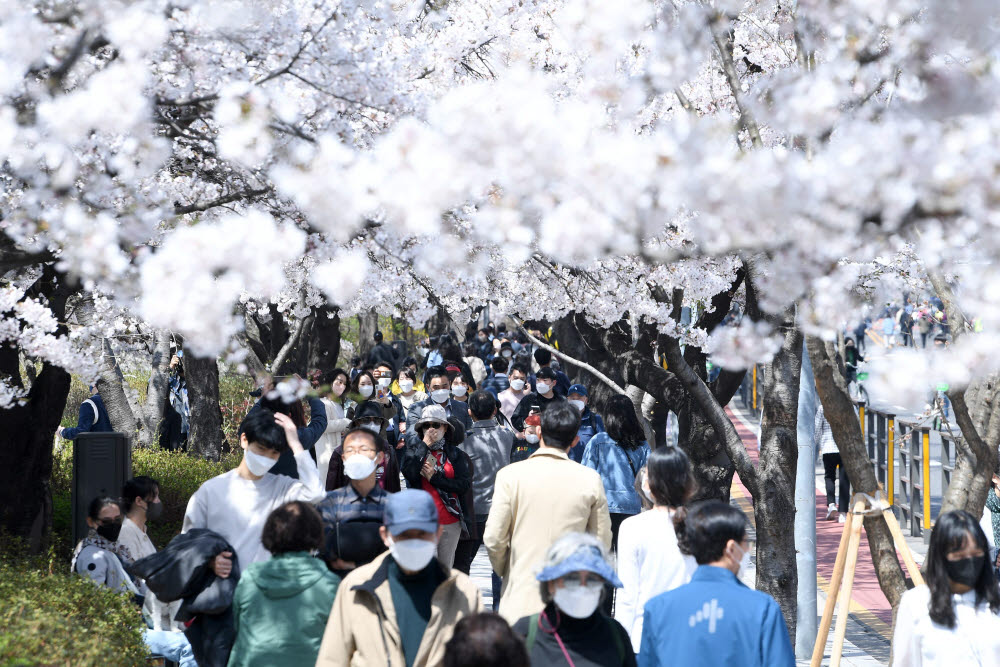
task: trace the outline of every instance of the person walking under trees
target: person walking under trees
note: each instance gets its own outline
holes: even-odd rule
[[[601,601],[607,587],[620,587],[621,583],[615,573],[605,546],[592,535],[584,533],[568,533],[555,542],[548,550],[537,578],[544,609],[540,612],[521,619],[513,625],[514,632],[526,638],[526,646],[533,665],[572,665],[576,667],[634,667],[636,663],[625,629],[616,621],[603,614]]]
[[[319,514],[311,504],[294,500],[277,508],[268,517],[262,530],[262,543],[272,554],[271,560],[251,564],[242,574],[234,595],[233,610],[236,637],[227,667],[277,667],[315,664],[321,641],[341,578],[329,571],[324,563],[309,553],[321,546],[323,529]]]
[[[676,665],[688,667],[794,667],[795,658],[785,622],[777,602],[765,593],[750,589],[738,579],[749,564],[752,547],[747,538],[747,520],[741,511],[722,501],[707,500],[690,507],[683,523],[678,525],[678,537],[682,550],[692,554],[699,565],[689,583],[655,597],[645,603],[639,667],[666,667]]]
[[[1000,596],[993,570],[988,561],[989,547],[986,537],[975,518],[964,510],[955,510],[940,515],[932,531],[928,550],[922,569],[926,583],[904,593],[899,604],[892,643],[893,663],[894,667],[949,667],[961,665],[1000,665]]]
[[[651,452],[648,458],[647,471],[642,483],[644,495],[653,499],[653,509],[627,518],[621,525],[618,544],[618,573],[623,585],[617,596],[614,616],[628,632],[635,652],[640,653],[644,607],[649,599],[687,583],[697,566],[693,556],[680,553],[674,522],[682,522],[686,512],[684,505],[696,489],[687,455],[679,447],[664,447]]]
[[[321,399],[326,413],[327,423],[326,428],[313,449],[321,481],[325,484],[328,474],[331,462],[342,442],[342,434],[349,428],[350,420],[346,417],[345,400],[353,404],[345,395],[349,382],[349,378],[345,370],[338,368],[321,377],[320,381],[322,386],[330,387]]]
[[[65,428],[61,426],[57,429],[57,435],[68,440],[74,440],[79,434],[89,432],[109,432],[113,431],[109,416],[99,392],[106,385],[102,379],[98,379],[90,386],[91,396],[82,403],[79,410],[77,427]]]
[[[458,622],[481,611],[482,606],[479,588],[465,574],[446,568],[434,557],[441,534],[438,509],[429,494],[416,488],[389,495],[385,510],[385,523],[379,532],[389,552],[348,574],[341,583],[329,618],[316,663],[317,667],[375,666],[412,667],[436,667],[443,662],[446,644]]]
[[[438,522],[441,528],[438,543],[437,558],[446,569],[451,569],[454,563],[456,549],[463,530],[464,513],[461,498],[472,486],[472,474],[467,459],[447,437],[453,430],[444,409],[436,404],[424,407],[421,415],[414,428],[420,439],[415,446],[407,446],[401,468],[409,489],[422,489],[430,494],[439,512]]]
[[[615,395],[608,401],[604,413],[606,432],[595,435],[589,442],[583,453],[582,464],[598,472],[603,483],[610,513],[612,537],[612,549],[616,549],[619,529],[625,519],[641,512],[641,503],[635,487],[635,479],[638,472],[645,464],[650,451],[642,426],[637,419],[632,401],[626,395]]]
[[[814,427],[814,442],[820,449],[824,466],[826,494],[828,509],[825,520],[844,523],[849,509],[850,495],[850,482],[830,426],[825,417],[823,406],[819,404],[816,411]],[[839,512],[835,494],[838,468],[839,474],[840,493]]]
[[[540,448],[525,461],[510,464],[497,473],[492,505],[487,521],[484,540],[494,571],[503,578],[503,589],[498,611],[510,622],[541,611],[544,606],[533,570],[544,557],[548,545],[567,532],[586,532],[596,536],[605,547],[610,547],[611,535],[607,501],[600,478],[594,471],[569,460],[566,451],[578,442],[579,412],[563,400],[552,404],[541,416]]]

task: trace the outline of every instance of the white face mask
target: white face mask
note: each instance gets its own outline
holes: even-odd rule
[[[391,384],[391,378],[383,377],[378,379],[378,384],[381,389],[387,389]]]
[[[580,400],[569,400],[568,403],[579,410],[582,414],[586,406],[584,402]]]
[[[467,391],[467,387],[463,385],[455,385],[452,389],[452,394],[456,397],[462,397],[466,395]]]
[[[542,395],[547,394],[551,390],[551,386],[548,384],[540,381],[536,383],[537,393]]]
[[[376,467],[375,460],[371,459],[367,455],[358,453],[350,456],[344,462],[344,472],[351,480],[362,480],[366,479],[375,471]]]
[[[515,391],[522,391],[525,385],[525,381],[520,379],[515,380],[510,380],[510,387]]]
[[[261,455],[255,453],[247,449],[244,456],[244,460],[249,471],[256,476],[262,476],[269,472],[272,467],[276,464],[277,460]]]
[[[371,385],[359,385],[359,392],[362,397],[367,398],[371,396],[375,388]]]
[[[436,542],[429,541],[417,538],[397,542],[391,539],[389,547],[391,555],[398,565],[405,570],[413,572],[423,570],[436,554],[437,546]]]
[[[375,434],[381,434],[381,425],[377,423],[365,423],[360,427],[371,432]]]
[[[508,350],[504,350],[502,353],[502,357],[508,359],[512,357],[512,351]]]
[[[403,393],[409,393],[413,389],[414,385],[414,381],[406,379],[399,381],[399,387]]]
[[[584,586],[565,587],[557,588],[552,598],[561,611],[574,618],[580,619],[589,618],[596,610],[600,602],[603,586],[600,582],[591,582]]]
[[[533,433],[525,434],[525,441],[531,444],[535,444],[539,442],[539,436]]]
[[[447,389],[439,389],[431,392],[431,397],[433,401],[440,404],[446,402],[452,393]]]

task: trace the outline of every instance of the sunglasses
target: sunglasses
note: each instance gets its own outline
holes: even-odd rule
[[[426,425],[427,428],[434,428],[438,429],[445,428],[445,425],[441,423],[437,422],[428,422]]]

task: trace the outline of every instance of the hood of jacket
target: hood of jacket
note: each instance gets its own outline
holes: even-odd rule
[[[264,562],[253,564],[243,576],[248,579],[267,597],[273,599],[289,598],[297,595],[319,582],[326,568],[322,562],[305,552],[294,552],[283,554],[279,554]]]

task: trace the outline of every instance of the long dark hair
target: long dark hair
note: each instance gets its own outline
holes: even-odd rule
[[[338,402],[343,405],[348,393],[351,391],[351,381],[349,373],[345,370],[341,368],[336,368],[323,374],[320,379],[321,385],[326,385],[326,397],[333,402]],[[345,380],[345,388],[343,392],[339,397],[334,394],[332,390],[332,383],[340,376],[344,376]]]
[[[674,508],[679,508],[684,505],[694,490],[694,483],[688,457],[684,451],[677,447],[660,447],[650,453],[647,462],[647,476],[650,492],[656,504]]]
[[[633,403],[627,396],[619,394],[610,398],[605,407],[603,417],[607,433],[618,445],[626,449],[631,450],[638,448],[645,440],[645,433],[636,416]]]
[[[929,615],[932,621],[949,628],[955,628],[956,621],[949,578],[945,568],[946,557],[950,553],[962,549],[969,535],[984,555],[985,561],[974,587],[977,606],[985,600],[994,614],[1000,613],[1000,593],[997,588],[992,565],[989,561],[989,546],[985,534],[974,517],[964,510],[953,510],[939,516],[932,531],[928,551],[923,566],[922,571],[930,592]]]

